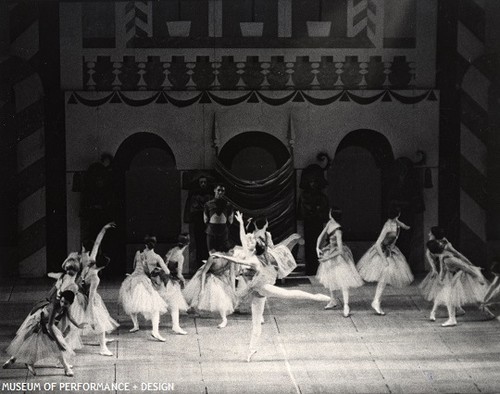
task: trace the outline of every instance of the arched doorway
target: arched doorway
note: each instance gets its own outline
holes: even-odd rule
[[[114,163],[115,178],[118,182],[117,188],[121,193],[117,200],[117,218],[119,225],[117,233],[119,238],[118,244],[121,248],[119,255],[123,257],[117,270],[131,272],[135,252],[143,247],[143,239],[146,234],[154,234],[158,240],[156,250],[160,255],[164,255],[168,248],[174,243],[181,229],[180,175],[176,167],[176,162],[174,154],[166,142],[157,135],[150,133],[137,133],[127,138],[120,146],[115,156]]]
[[[352,131],[342,140],[338,147],[331,167],[328,172],[328,195],[331,204],[339,207],[343,210],[342,221],[345,240],[349,242],[352,247],[355,258],[359,258],[364,251],[377,237],[385,219],[387,206],[387,186],[388,172],[394,160],[392,149],[388,140],[381,134],[372,130],[362,130]]]
[[[226,184],[228,197],[247,215],[252,217],[263,216],[268,218],[273,238],[278,242],[295,230],[295,175],[290,153],[285,145],[277,138],[267,133],[251,131],[243,133],[234,137],[223,146],[218,157],[216,169]],[[234,241],[239,239],[237,226],[233,226],[231,236]]]

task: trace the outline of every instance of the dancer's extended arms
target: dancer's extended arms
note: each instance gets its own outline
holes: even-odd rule
[[[240,211],[236,211],[235,214],[235,218],[239,223],[239,231],[240,241],[242,245],[242,246],[245,250],[249,250],[250,248],[248,244],[248,241],[246,232],[242,213]]]
[[[113,222],[109,222],[111,223],[108,223],[104,226],[103,227],[97,236],[90,254],[90,259],[91,261],[95,261],[101,243],[104,236],[106,232],[109,228],[115,228],[116,226],[117,225]]]
[[[204,290],[206,278],[206,274],[208,273],[209,269],[212,265],[214,260],[209,257],[207,261],[204,265],[201,272],[201,292],[205,291]]]
[[[433,258],[431,252],[427,249],[425,254],[427,261],[429,264],[431,268],[431,270],[433,274],[437,274],[436,266]]]
[[[409,230],[410,228],[411,227],[402,222],[398,219],[395,219],[396,223],[403,229],[405,230]]]
[[[390,265],[382,249],[382,244],[388,232],[388,222],[386,222],[383,227],[379,236],[375,244],[376,249],[378,253],[383,260],[386,264],[386,265]]]
[[[450,242],[445,238],[444,239],[445,243],[446,241],[445,250],[446,250],[452,253],[452,254],[460,259],[465,262],[471,265],[474,265],[470,260],[457,250],[456,250]]]
[[[483,278],[479,271],[479,268],[475,267],[471,267],[469,264],[454,256],[449,255],[448,258],[447,263],[462,270],[463,271],[479,279],[480,283],[483,284],[484,282]]]
[[[165,273],[168,274],[170,273],[170,271],[166,265],[162,257],[158,255],[156,255],[156,262]]]
[[[251,256],[246,259],[237,258],[233,256],[228,256],[215,252],[217,253],[212,253],[211,256],[216,257],[222,258],[234,263],[249,266],[255,269],[258,266],[259,262],[256,258],[255,256]]]

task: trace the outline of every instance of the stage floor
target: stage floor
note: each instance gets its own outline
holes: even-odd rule
[[[161,333],[168,341],[162,343],[151,340],[149,323],[143,323],[141,331],[130,334],[131,322],[116,303],[119,284],[103,282],[100,291],[111,313],[122,325],[110,337],[116,340],[109,345],[114,357],[98,356],[98,346],[85,346],[73,360],[75,376],[71,378],[63,376],[63,369],[37,367],[37,376],[31,376],[23,365],[17,364],[10,369],[0,369],[0,392],[15,392],[21,383],[31,383],[22,392],[103,392],[250,393],[419,393],[440,392],[453,393],[500,392],[500,324],[498,320],[489,320],[474,307],[466,307],[466,314],[458,318],[458,326],[444,329],[439,325],[444,321],[445,309],[441,308],[436,323],[428,320],[430,304],[422,299],[415,284],[405,289],[388,288],[382,304],[387,316],[377,316],[369,306],[375,289],[371,284],[351,292],[351,316],[344,319],[340,309],[325,311],[323,303],[274,299],[267,300],[260,350],[250,364],[245,361],[251,326],[250,314],[235,314],[229,317],[229,325],[224,329],[217,329],[217,316],[181,315],[181,325],[189,334],[185,336],[174,335],[170,330],[170,316],[164,315],[161,322]],[[46,280],[18,280],[13,283],[5,282],[0,285],[0,356],[6,360],[5,349],[34,302],[44,297],[52,282]],[[327,292],[311,277],[310,282],[289,287],[314,292]],[[98,382],[111,390],[91,391]],[[68,383],[83,383],[73,387]]]

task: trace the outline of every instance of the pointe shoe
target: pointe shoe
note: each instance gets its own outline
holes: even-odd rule
[[[63,364],[62,363],[58,361],[56,364],[56,368],[63,368]],[[70,368],[73,368],[73,365],[69,364],[66,365]]]
[[[10,358],[3,364],[2,368],[5,369],[9,368],[11,364],[12,365],[15,361],[15,358],[12,357]]]
[[[220,328],[224,328],[226,327],[228,323],[227,320],[222,321],[217,327]]]
[[[380,306],[380,303],[378,302],[373,301],[371,304],[371,307],[375,310],[378,315],[385,315],[385,311],[384,313]]]
[[[101,349],[99,353],[100,355],[107,356],[113,356],[113,354],[110,350],[106,348],[107,349]]]
[[[323,308],[326,310],[333,309],[337,307],[338,305],[335,300],[330,300],[328,304]]]
[[[106,341],[106,343],[111,343],[115,341],[115,338],[107,338]]]
[[[177,334],[182,335],[187,335],[187,332],[181,328],[179,327],[175,327],[177,328],[172,328],[172,331]]]
[[[431,311],[429,318],[429,320],[433,321],[437,321],[436,320],[435,312],[433,312]]]
[[[266,323],[265,322],[265,321],[263,317],[261,319],[261,325]]]
[[[138,331],[139,331],[139,327],[134,327],[129,330],[130,333],[134,333]]]
[[[25,364],[29,372],[34,376],[36,376],[36,372],[33,366],[34,365],[29,364]]]
[[[449,327],[456,326],[457,324],[456,320],[454,319],[448,319],[448,320],[440,326],[445,327]]]
[[[456,310],[456,316],[461,316],[466,314],[464,313],[466,313],[464,309],[460,307],[459,306]]]
[[[161,342],[165,342],[167,340],[158,333],[151,333],[151,336],[157,340]]]
[[[64,372],[66,376],[71,377],[75,376],[74,375],[74,373],[72,369],[70,368],[66,368]]]
[[[344,305],[343,316],[346,318],[350,316],[350,309],[348,305]]]
[[[256,354],[257,350],[253,350],[249,352],[247,356],[247,361],[248,363],[251,362],[252,357]]]

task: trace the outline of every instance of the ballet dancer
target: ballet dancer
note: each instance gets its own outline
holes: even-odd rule
[[[160,295],[161,286],[157,279],[159,278],[153,274],[161,270],[166,274],[170,273],[162,258],[154,250],[156,243],[156,237],[152,236],[146,236],[145,241],[145,248],[143,252],[137,251],[134,260],[134,272],[123,281],[119,291],[119,301],[123,307],[125,313],[130,316],[133,323],[133,327],[129,331],[133,333],[139,331],[139,326],[138,317],[139,313],[152,322],[152,329],[151,336],[159,341],[164,342],[165,338],[160,335],[159,330],[160,315],[166,313],[168,309],[166,303]]]
[[[319,282],[330,291],[330,300],[324,309],[331,309],[337,306],[336,300],[334,294],[335,290],[341,290],[343,298],[343,313],[344,317],[348,317],[350,313],[349,302],[349,288],[355,288],[363,285],[363,281],[355,266],[351,250],[343,243],[341,226],[336,220],[340,220],[341,212],[338,208],[329,211],[329,220],[320,234],[318,238],[316,247],[318,258],[320,264],[316,276]],[[327,242],[326,246],[322,246],[326,240]]]
[[[179,320],[179,311],[186,311],[189,307],[182,293],[182,288],[184,288],[185,280],[182,274],[184,259],[184,254],[188,245],[190,240],[188,234],[184,233],[178,236],[178,242],[176,246],[168,251],[165,258],[165,261],[170,273],[166,282],[164,290],[159,293],[163,296],[167,304],[171,315],[172,323],[172,331],[181,335],[185,335],[188,333],[180,327]]]
[[[456,308],[461,307],[466,304],[477,303],[483,301],[486,291],[486,280],[481,273],[479,268],[471,265],[446,250],[444,244],[437,240],[432,240],[427,242],[427,247],[432,254],[438,257],[440,264],[440,268],[439,277],[440,287],[434,298],[434,303],[430,315],[430,320],[435,321],[437,308],[441,305],[446,305],[448,312],[448,320],[441,325],[444,327],[456,326],[457,322],[456,317]]]
[[[63,321],[67,320],[79,328],[85,328],[85,323],[77,323],[71,315],[69,309],[74,300],[75,294],[69,290],[64,290],[59,295],[59,299],[54,299],[51,303],[47,300],[36,309],[30,312],[18,330],[15,337],[7,349],[7,353],[11,356],[3,365],[3,368],[7,368],[17,361],[25,364],[27,368],[32,375],[37,375],[34,366],[37,361],[55,358],[61,362],[66,376],[73,376],[74,373],[67,361],[68,356],[75,354],[66,341],[62,333],[61,324]]]
[[[195,274],[186,286],[183,293],[186,301],[193,310],[215,312],[219,313],[221,320],[217,327],[222,329],[228,325],[227,316],[233,313],[236,305],[237,299],[235,291],[235,273],[233,265],[225,259],[210,256],[204,264]]]
[[[331,298],[322,294],[313,294],[298,290],[287,290],[274,286],[278,275],[278,264],[272,255],[268,250],[264,239],[258,237],[255,248],[255,254],[247,257],[243,259],[239,257],[226,255],[217,252],[213,253],[211,257],[226,260],[238,264],[247,266],[254,270],[255,274],[252,279],[248,284],[247,290],[251,298],[252,320],[252,331],[247,361],[250,362],[252,357],[257,351],[257,346],[262,330],[261,326],[265,303],[267,297],[274,297],[286,299],[302,299],[326,302]]]
[[[408,230],[410,227],[403,223],[399,219],[400,213],[400,209],[396,207],[392,207],[389,211],[389,218],[385,223],[377,240],[373,246],[362,256],[357,265],[358,270],[362,279],[368,282],[378,282],[373,301],[371,305],[378,315],[385,315],[385,313],[381,308],[381,298],[386,285],[389,285],[400,288],[409,285],[414,279],[413,275],[404,256],[396,245],[395,245],[399,235],[400,229]]]

